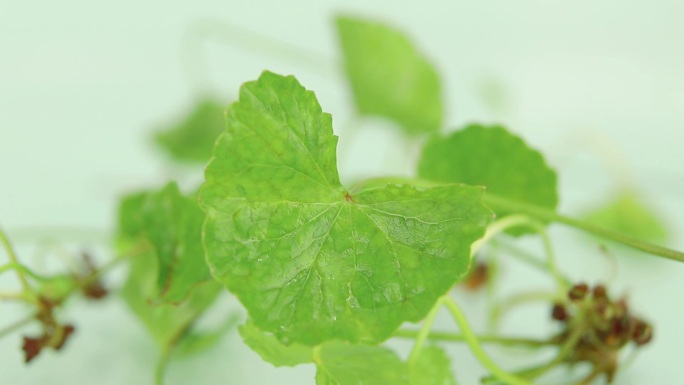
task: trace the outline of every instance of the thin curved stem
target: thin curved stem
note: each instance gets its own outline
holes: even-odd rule
[[[554,346],[558,345],[556,342],[548,340],[542,340],[526,338],[506,337],[494,335],[478,335],[477,339],[482,343],[494,344],[504,346],[518,346],[535,348],[547,346]],[[431,331],[426,338],[429,340],[449,342],[466,342],[466,338],[463,334],[447,332]],[[421,331],[401,329],[395,332],[392,336],[397,338],[416,339]]]
[[[36,314],[32,314],[11,324],[7,326],[0,330],[0,339],[7,335],[12,333],[28,324],[34,320],[35,320]]]
[[[493,308],[490,314],[490,325],[497,325],[499,321],[503,316],[506,313],[517,306],[532,302],[556,302],[558,295],[543,291],[532,291],[516,294],[508,297]]]
[[[11,262],[4,265],[0,266],[0,274],[10,270],[14,270],[19,271],[28,276],[38,281],[42,281],[43,282],[51,280],[51,278],[37,274],[25,266],[19,263],[15,262]]]
[[[21,265],[18,260],[18,258],[14,251],[14,250],[8,238],[2,229],[0,227],[0,241],[4,246],[8,254],[11,263],[18,265]],[[25,292],[31,292],[31,288],[22,270],[16,269],[15,270],[22,286]]]
[[[481,362],[483,366],[491,372],[495,377],[509,385],[534,385],[528,381],[505,371],[493,362],[482,348],[478,338],[474,333],[469,324],[466,317],[454,300],[445,295],[445,304],[448,309],[461,330],[466,341],[475,357]]]
[[[164,385],[164,378],[168,362],[170,358],[170,349],[166,348],[161,354],[155,368],[155,385]]]
[[[415,342],[412,350],[409,356],[407,363],[410,366],[414,364],[417,359],[420,352],[431,331],[432,326],[437,315],[444,302],[444,297],[440,297],[432,308],[425,319],[422,327],[415,337]]]
[[[600,227],[583,221],[561,215],[553,211],[538,206],[509,199],[487,193],[484,198],[484,202],[494,209],[501,209],[526,214],[541,220],[560,223],[612,240],[641,251],[654,255],[682,262],[684,262],[684,253],[636,239],[618,232]]]
[[[488,227],[484,236],[480,239],[474,242],[471,247],[471,255],[475,255],[481,247],[492,239],[506,230],[512,228],[524,226],[527,227],[533,227],[529,217],[522,215],[511,215],[495,221]]]

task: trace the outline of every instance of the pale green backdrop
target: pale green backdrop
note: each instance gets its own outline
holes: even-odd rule
[[[36,234],[47,235],[52,227],[66,228],[69,237],[84,237],[81,228],[100,233],[112,228],[116,198],[130,189],[161,185],[171,175],[181,175],[187,186],[200,179],[192,170],[172,168],[150,142],[152,131],[182,114],[198,94],[210,90],[230,100],[242,82],[256,78],[263,69],[295,74],[307,88],[315,90],[324,109],[335,116],[336,131],[340,136],[342,177],[347,181],[371,175],[411,173],[411,160],[404,143],[384,122],[351,120],[349,94],[337,65],[338,57],[332,19],[338,11],[386,20],[407,32],[442,72],[450,128],[472,121],[504,123],[544,153],[560,173],[561,209],[568,214],[607,197],[617,177],[632,181],[672,228],[669,246],[684,250],[684,2],[678,1],[585,0],[385,1],[115,1],[0,1],[0,224],[13,237],[27,260],[50,266],[54,263],[35,257]],[[46,353],[26,368],[22,361],[19,335],[0,339],[0,384],[148,384],[156,357],[153,344],[119,300],[91,306],[74,303],[63,316],[78,325],[78,332],[61,354]],[[684,265],[657,260],[647,264],[633,256],[618,257],[618,265],[601,256],[594,244],[565,229],[553,227],[560,263],[577,277],[613,280],[616,291],[629,293],[634,306],[656,325],[656,339],[618,380],[617,384],[684,384],[684,373],[679,365],[684,334],[681,299]],[[193,359],[172,364],[168,384],[229,385],[312,384],[313,368],[275,369],[264,363],[231,332],[214,351]],[[227,23],[304,49],[305,55],[291,49],[272,53],[267,42],[236,30],[213,33],[219,39],[187,40],[208,20]],[[457,375],[463,384],[475,383],[481,373],[464,349],[452,349]],[[543,285],[549,282],[526,276],[530,271],[510,269],[507,276],[521,283]],[[527,315],[511,319],[511,331],[516,325],[533,334],[541,321],[526,320]],[[0,307],[0,327],[21,314],[19,308]],[[505,351],[496,357],[513,363]],[[546,318],[543,309],[528,315]]]

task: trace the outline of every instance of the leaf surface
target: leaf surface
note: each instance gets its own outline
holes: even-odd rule
[[[330,114],[323,113],[313,93],[301,86],[296,79],[265,72],[257,81],[246,83],[241,89],[239,101],[230,107],[227,115],[228,131],[219,138],[200,193],[201,204],[207,215],[204,230],[204,243],[212,274],[240,299],[257,327],[273,334],[285,343],[297,342],[312,346],[333,338],[356,342],[378,342],[384,340],[404,321],[417,321],[423,318],[438,298],[466,273],[470,260],[470,244],[482,236],[492,214],[481,204],[482,189],[478,187],[447,185],[430,188],[391,184],[350,193],[340,184],[336,164],[336,138],[333,134]]]
[[[316,376],[316,385],[409,385],[406,365],[391,351],[382,347],[359,345],[350,345],[340,342],[329,342],[321,346],[315,360],[317,369]]]
[[[295,343],[288,345],[284,345],[274,336],[259,329],[251,322],[247,322],[246,324],[239,327],[239,332],[244,341],[251,349],[259,354],[261,358],[277,367],[282,366],[295,366],[301,364],[313,362],[313,350],[311,347]]]
[[[206,163],[212,155],[212,149],[216,139],[225,128],[224,109],[224,104],[212,99],[207,98],[198,102],[187,116],[177,123],[157,132],[154,139],[157,145],[167,153],[174,160],[186,163]]]
[[[346,73],[351,86],[358,111],[362,114],[381,116],[397,122],[409,134],[416,134],[434,132],[440,128],[443,117],[440,83],[437,73],[433,67],[414,46],[411,41],[397,30],[375,22],[347,17],[338,17],[337,24]]]
[[[421,178],[442,182],[455,182],[486,186],[486,192],[510,199],[554,210],[558,204],[557,181],[556,173],[546,163],[541,153],[527,146],[523,140],[500,126],[487,126],[472,124],[447,136],[434,137],[425,144],[418,166],[418,173]],[[510,213],[503,211],[496,214],[503,216]],[[520,233],[523,231],[513,231],[513,233]]]
[[[440,348],[434,345],[425,347],[419,352],[417,359],[413,364],[409,366],[409,385],[457,385],[451,370],[451,363],[445,352]]]
[[[141,321],[152,336],[161,350],[164,351],[179,343],[192,323],[213,303],[220,291],[220,285],[214,282],[208,282],[198,285],[182,303],[177,305],[171,304],[153,304],[148,300],[156,291],[156,274],[158,261],[155,255],[151,253],[145,253],[132,258],[129,275],[121,291],[121,295],[131,310]]]
[[[128,244],[126,252],[138,248],[148,248],[158,261],[157,268],[156,293],[149,293],[152,297],[168,302],[178,302],[183,300],[196,284],[212,279],[205,261],[201,240],[201,230],[204,219],[204,215],[193,198],[182,196],[175,183],[170,183],[161,190],[140,193],[124,198],[119,211],[119,237],[121,243]]]

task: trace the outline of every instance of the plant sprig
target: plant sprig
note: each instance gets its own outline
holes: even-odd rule
[[[229,327],[201,335],[196,324],[225,289],[236,296],[248,313],[248,321],[238,329],[246,345],[274,366],[315,365],[318,385],[407,385],[456,384],[449,356],[439,345],[464,342],[489,375],[482,380],[487,384],[529,385],[553,369],[587,362],[592,371],[572,385],[587,384],[602,375],[610,383],[620,366],[619,354],[625,347],[638,348],[652,340],[652,324],[632,314],[625,298],[612,299],[604,285],[576,283],[564,274],[556,259],[546,227],[555,221],[658,256],[684,262],[684,254],[581,220],[558,214],[557,174],[540,153],[503,126],[473,124],[441,136],[444,108],[437,72],[412,41],[395,29],[373,21],[342,16],[336,20],[345,69],[359,116],[382,116],[411,138],[429,135],[416,166],[416,178],[379,177],[347,187],[341,183],[337,166],[337,138],[333,133],[332,117],[325,113],[314,93],[303,86],[295,77],[268,72],[241,87],[239,99],[226,110],[226,128],[221,128],[221,104],[205,98],[184,122],[157,135],[157,143],[175,160],[191,163],[207,163],[203,185],[184,195],[173,181],[160,189],[131,194],[120,200],[115,250],[119,256],[100,269],[83,257],[83,271],[43,276],[21,263],[4,231],[0,237],[10,262],[0,266],[0,274],[15,271],[21,288],[16,292],[0,292],[0,301],[20,301],[29,307],[28,315],[0,330],[2,338],[37,320],[44,333],[23,339],[26,362],[34,360],[43,348],[61,349],[75,328],[60,321],[55,311],[76,293],[100,299],[107,293],[100,281],[102,274],[121,263],[129,264],[129,274],[119,293],[156,342],[160,356],[154,375],[156,384],[163,384],[168,361],[190,341],[205,337],[199,347],[210,347]],[[497,324],[504,313],[530,302],[546,304],[559,331],[543,339],[493,333],[477,335],[455,298],[454,288],[473,274],[478,274],[471,290],[486,282],[491,297],[489,320]],[[498,275],[487,268],[517,258],[551,278],[554,287],[539,293],[522,288],[502,300],[493,298]],[[523,369],[505,370],[482,348],[483,344],[557,350],[552,360]],[[524,235],[539,238],[545,257],[539,259],[500,246],[504,236],[511,242]],[[393,337],[415,341],[406,361],[382,343]],[[444,309],[452,316],[460,332],[432,330],[438,314]],[[406,322],[423,322],[418,331],[402,327]],[[220,27],[214,24],[202,34],[215,33]]]

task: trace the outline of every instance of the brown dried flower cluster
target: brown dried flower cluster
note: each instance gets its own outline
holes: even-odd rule
[[[589,363],[592,367],[592,371],[583,383],[588,383],[603,373],[608,383],[612,382],[618,366],[618,355],[621,349],[631,343],[637,346],[641,346],[650,342],[653,336],[653,330],[650,324],[631,314],[625,297],[614,301],[608,296],[605,286],[599,284],[591,288],[587,284],[582,283],[574,286],[568,291],[568,300],[564,303],[554,303],[551,314],[553,319],[562,323],[565,329],[555,339],[558,344],[575,343],[571,354],[566,358],[566,362],[573,364],[581,362]]]

